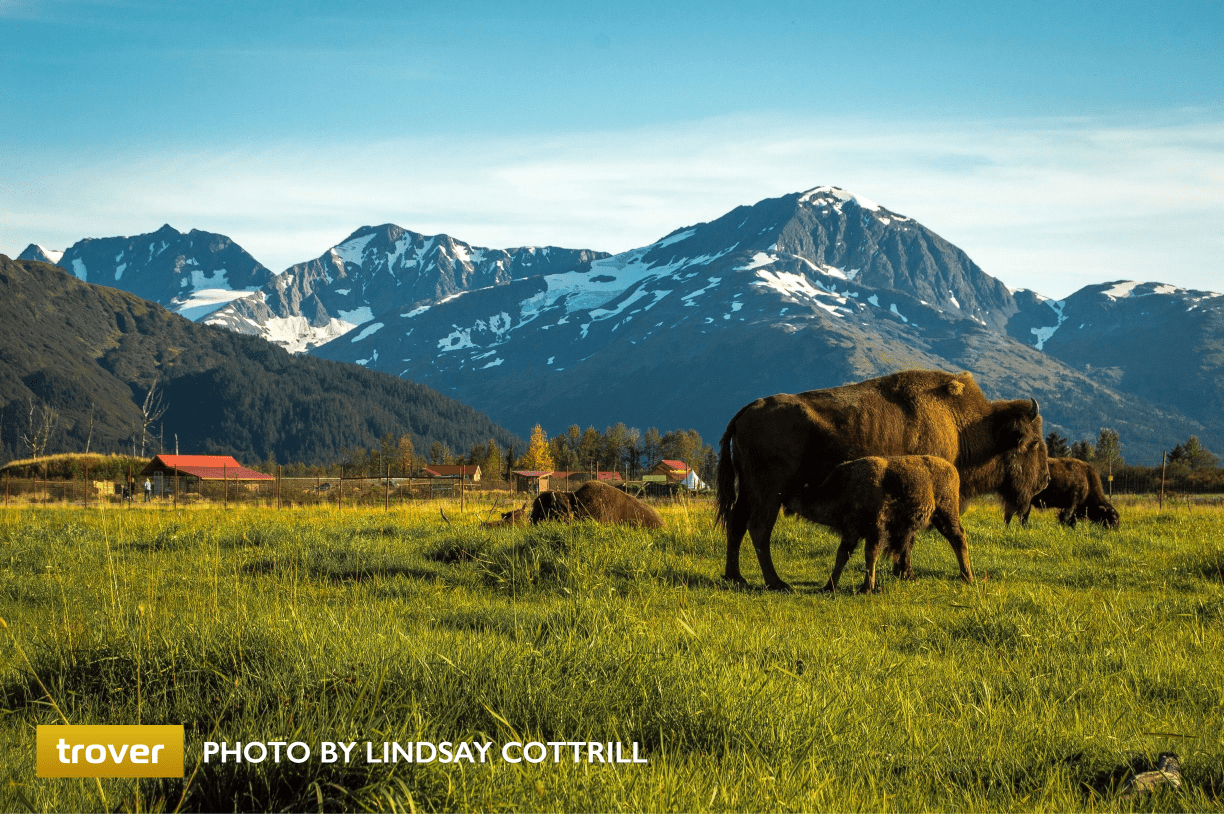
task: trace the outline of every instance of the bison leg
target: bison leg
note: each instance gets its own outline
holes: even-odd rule
[[[911,580],[914,578],[912,566],[911,554],[916,536],[916,530],[908,534],[904,541],[904,547],[899,551],[893,549],[894,562],[893,575],[897,578]]]
[[[958,517],[941,511],[937,510],[932,518],[932,524],[950,543],[957,559],[962,580],[968,583],[973,583],[973,577],[968,550],[967,539]]]
[[[779,591],[791,591],[790,585],[779,578],[773,565],[770,548],[771,537],[773,528],[776,523],[780,504],[775,501],[763,509],[759,507],[753,512],[748,524],[748,532],[752,539],[767,589]]]
[[[741,499],[734,504],[726,526],[727,538],[727,552],[724,579],[739,585],[747,584],[741,572],[739,558],[741,543],[748,526],[750,508],[746,500]]]
[[[865,557],[866,571],[864,581],[860,589],[860,593],[867,594],[872,593],[875,588],[875,572],[876,562],[884,543],[882,535],[877,531],[871,531],[865,541]]]
[[[844,533],[836,554],[834,567],[830,577],[823,590],[827,592],[835,591],[842,572],[858,543],[858,536],[848,533]]]

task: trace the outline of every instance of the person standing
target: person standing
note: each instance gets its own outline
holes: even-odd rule
[[[150,479],[146,478],[144,485],[144,489],[145,501],[143,501],[147,503],[151,500],[153,487]]]

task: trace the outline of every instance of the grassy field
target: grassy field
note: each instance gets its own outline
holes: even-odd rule
[[[708,503],[661,506],[668,527],[659,533],[589,525],[483,530],[456,505],[425,503],[395,512],[315,509],[186,511],[11,509],[0,516],[0,757],[0,810],[1086,810],[1224,810],[1224,509],[1123,505],[1123,529],[1061,528],[1050,513],[1035,513],[1029,529],[1004,529],[998,505],[983,501],[965,514],[977,584],[962,586],[947,542],[923,534],[914,553],[916,581],[896,582],[885,572],[878,595],[821,594],[837,542],[821,528],[783,519],[775,535],[775,560],[793,595],[731,590],[720,583],[724,545]],[[615,741],[640,743],[646,765],[368,763],[199,764],[203,742],[208,741],[494,741]],[[189,777],[182,780],[71,780],[35,778],[35,725],[64,722],[74,724],[185,724]],[[1117,797],[1119,781],[1164,750],[1180,754],[1186,787],[1135,800]],[[861,580],[861,548],[842,580],[850,586]],[[744,573],[759,586],[759,571],[748,545]]]

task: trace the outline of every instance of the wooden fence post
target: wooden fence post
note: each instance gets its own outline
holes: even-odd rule
[[[90,487],[88,464],[84,464],[84,507],[88,509],[88,502]]]
[[[228,487],[227,464],[223,463],[223,509],[228,509]]]
[[[342,509],[343,487],[343,482],[345,474],[345,468],[343,465],[341,475],[339,480],[338,499],[338,510]]]
[[[1165,479],[1167,459],[1167,451],[1162,453],[1161,483],[1158,508],[1163,510],[1163,504],[1165,492]]]
[[[177,511],[178,495],[178,477],[177,466],[173,466],[174,483],[173,494],[173,508]]]
[[[277,509],[280,510],[282,506],[281,495],[281,489],[283,470],[283,466],[278,465],[276,477],[276,485]]]
[[[386,474],[385,485],[385,513],[389,512],[390,479],[390,465],[388,461],[385,467]]]
[[[132,464],[129,462],[127,477],[127,496],[128,494],[127,508],[131,508],[134,501],[134,490],[135,486],[132,469]]]

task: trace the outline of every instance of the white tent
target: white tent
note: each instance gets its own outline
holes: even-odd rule
[[[694,470],[690,470],[683,481],[685,487],[691,490],[697,491],[709,488],[707,484],[699,478]]]

